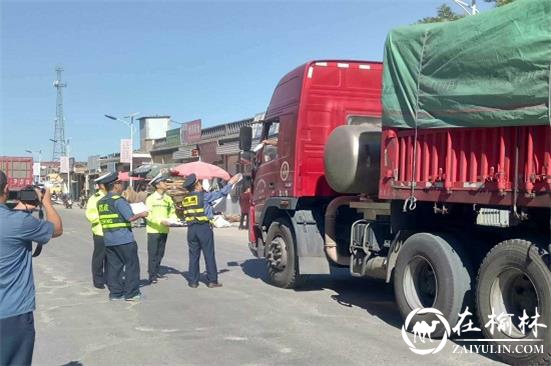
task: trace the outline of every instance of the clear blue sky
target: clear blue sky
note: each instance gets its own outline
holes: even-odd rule
[[[78,160],[86,160],[89,155],[116,152],[119,148],[119,139],[129,136],[129,129],[121,123],[106,119],[103,114],[122,116],[135,111],[145,115],[170,115],[174,120],[185,121],[201,118],[205,127],[249,117],[266,109],[273,89],[280,77],[293,68],[311,59],[341,59],[382,60],[383,45],[387,32],[394,27],[413,23],[425,16],[434,15],[438,6],[445,2],[460,10],[449,0],[415,0],[313,1],[134,1],[3,1],[1,5],[1,155],[27,155],[25,149],[42,149],[45,161],[51,159],[54,128],[56,91],[52,85],[56,65],[61,64],[68,87],[64,90],[66,137],[71,138],[71,150]]]

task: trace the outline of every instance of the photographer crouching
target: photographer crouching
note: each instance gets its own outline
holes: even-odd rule
[[[31,365],[35,339],[35,333],[33,313],[35,309],[35,292],[32,265],[32,242],[36,242],[40,246],[47,243],[51,238],[61,236],[63,231],[61,219],[52,204],[49,190],[42,191],[38,189],[21,191],[18,195],[16,205],[10,209],[6,204],[10,195],[6,173],[0,170],[0,365]],[[46,214],[46,220],[38,219],[32,216],[32,211],[41,206]]]

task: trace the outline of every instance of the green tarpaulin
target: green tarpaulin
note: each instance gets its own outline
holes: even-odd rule
[[[383,126],[402,128],[483,127],[537,125],[550,125],[551,61],[551,0],[518,0],[513,3],[475,16],[468,16],[455,22],[412,25],[393,30],[388,36],[385,47],[383,85]]]

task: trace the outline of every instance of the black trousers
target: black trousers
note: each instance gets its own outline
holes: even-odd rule
[[[105,245],[104,244],[103,236],[93,235],[93,239],[94,247],[91,264],[93,284],[96,286],[103,286],[106,282],[106,272],[107,266]]]
[[[189,281],[192,285],[198,283],[199,279],[199,263],[201,251],[203,252],[207,273],[207,278],[209,283],[215,283],[218,281],[217,274],[218,274],[215,257],[214,242],[213,231],[209,223],[205,223],[203,224],[192,224],[188,226],[187,235],[189,250]]]
[[[107,269],[107,283],[110,293],[110,297],[114,297],[118,298],[123,296],[127,299],[135,296],[139,294],[140,271],[139,260],[137,250],[137,244],[134,240],[134,242],[127,244],[112,246],[106,246],[108,271]],[[125,278],[123,279],[123,274]]]
[[[248,213],[241,213],[240,220],[239,229],[247,229],[248,227]]]
[[[153,279],[159,275],[160,265],[165,253],[166,243],[168,234],[154,233],[147,233],[148,253],[148,266],[149,280]]]
[[[0,319],[0,365],[31,365],[35,339],[34,317],[32,311],[21,315]]]

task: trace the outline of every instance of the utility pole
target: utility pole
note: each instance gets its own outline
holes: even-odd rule
[[[134,117],[140,113],[136,112],[124,117],[126,119],[130,118],[130,123],[126,121],[110,115],[103,115],[106,117],[113,120],[119,121],[125,124],[130,127],[130,143],[131,147],[130,156],[130,160],[129,183],[131,188],[133,188],[133,177],[131,176],[133,169],[133,148],[134,144],[133,137],[134,121]]]
[[[472,0],[470,5],[464,1],[460,0],[453,0],[456,4],[462,8],[467,14],[471,15],[475,15],[479,13],[479,11],[476,4],[476,0]]]
[[[62,88],[66,88],[67,84],[61,81],[61,74],[63,69],[60,65],[56,69],[57,75],[57,79],[53,82],[53,86],[57,89],[56,106],[56,116],[55,123],[54,136],[52,140],[54,142],[52,160],[55,161],[59,161],[61,156],[66,156],[67,152],[67,149],[65,137],[65,122],[63,110],[63,99]]]
[[[37,154],[38,156],[38,162],[39,168],[38,175],[36,179],[35,183],[40,184],[41,182],[41,166],[42,154],[42,150],[35,151],[30,149],[27,149],[26,152],[32,154],[32,155]]]
[[[69,156],[68,157],[69,166],[68,173],[68,197],[71,198],[71,183],[72,185],[71,178],[71,166],[70,153],[69,151],[70,147],[69,140],[68,140],[64,142],[64,146],[65,145]]]

